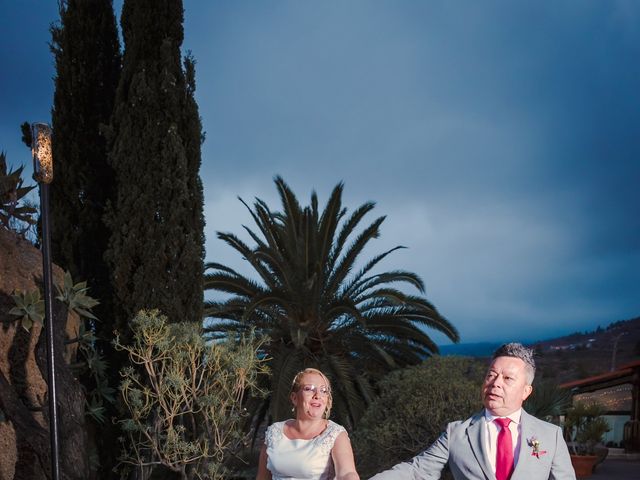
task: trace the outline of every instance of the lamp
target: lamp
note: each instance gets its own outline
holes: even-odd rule
[[[56,398],[55,358],[52,277],[50,250],[49,193],[49,185],[53,179],[52,130],[50,126],[44,123],[35,123],[31,125],[32,139],[32,153],[34,165],[33,179],[39,184],[40,197],[42,237],[43,278],[45,313],[45,330],[47,346],[47,361],[48,391],[52,478],[54,480],[59,480],[59,449],[58,420]]]

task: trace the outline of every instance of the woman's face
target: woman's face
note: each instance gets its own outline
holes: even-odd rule
[[[291,400],[296,410],[296,418],[301,419],[322,419],[329,400],[329,386],[325,380],[321,375],[314,373],[305,373],[300,379],[298,391],[291,394]]]

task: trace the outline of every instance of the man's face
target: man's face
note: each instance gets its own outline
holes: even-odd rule
[[[482,391],[483,403],[486,409],[492,414],[498,416],[506,416],[521,408],[522,404],[532,391],[532,387],[528,384],[526,376],[526,364],[520,358],[508,357],[504,356],[495,358],[490,366],[484,380]]]

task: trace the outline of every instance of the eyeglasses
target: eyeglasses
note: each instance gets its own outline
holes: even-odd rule
[[[311,396],[319,395],[318,396],[326,397],[330,395],[330,389],[325,386],[321,386],[319,387],[313,384],[305,384],[300,386],[299,390],[303,392],[303,394]]]

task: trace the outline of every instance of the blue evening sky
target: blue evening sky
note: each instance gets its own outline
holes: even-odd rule
[[[243,1],[185,0],[185,50],[191,50],[197,61],[197,98],[206,134],[201,174],[206,190],[207,260],[222,262],[248,273],[241,259],[214,235],[217,230],[243,234],[241,224],[251,225],[251,218],[236,197],[261,198],[278,207],[273,177],[280,173],[306,204],[315,188],[323,204],[335,183],[345,181],[345,203],[352,209],[370,199],[378,204],[372,216],[387,215],[380,238],[371,243],[369,256],[401,243],[409,248],[393,254],[382,263],[383,270],[408,269],[420,275],[427,285],[427,297],[459,328],[463,342],[542,339],[640,316],[640,2],[632,0],[477,1],[345,0],[314,1],[300,0]],[[0,145],[11,165],[30,164],[30,154],[20,141],[20,122],[50,121],[54,73],[47,26],[58,19],[56,0],[2,0],[0,27],[5,40],[0,51]]]

